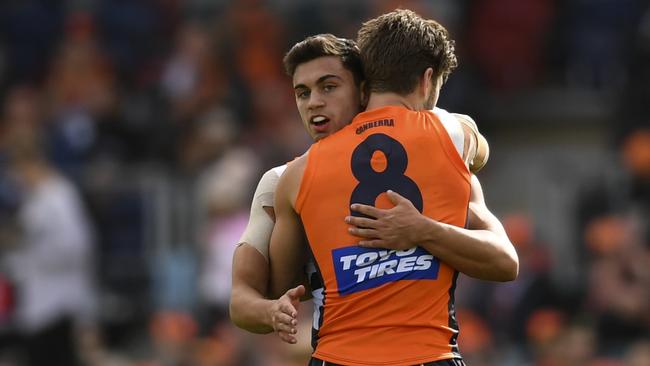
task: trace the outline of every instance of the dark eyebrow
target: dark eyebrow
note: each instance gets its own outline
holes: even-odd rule
[[[322,83],[327,80],[331,78],[335,78],[341,80],[343,79],[339,76],[334,74],[326,74],[317,79],[316,84],[318,84]],[[304,89],[308,89],[308,87],[306,85],[302,84],[298,84],[294,86],[294,90],[301,89],[306,88]]]

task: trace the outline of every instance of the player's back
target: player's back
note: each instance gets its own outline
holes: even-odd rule
[[[384,107],[359,114],[349,126],[312,146],[296,203],[296,208],[300,215],[325,288],[324,307],[321,312],[322,325],[319,331],[315,356],[328,361],[353,365],[409,365],[458,356],[456,344],[457,330],[453,308],[453,293],[457,273],[419,247],[400,252],[361,248],[354,244],[359,240],[348,234],[344,217],[353,213],[349,209],[351,203],[375,204],[386,207],[387,201],[383,192],[392,190],[406,197],[424,214],[436,220],[459,226],[465,225],[470,192],[470,175],[438,117],[430,111],[416,112],[400,107]]]

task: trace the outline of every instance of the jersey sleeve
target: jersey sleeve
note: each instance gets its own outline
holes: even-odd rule
[[[274,194],[279,178],[283,171],[284,166],[271,169],[264,174],[260,180],[256,189],[251,206],[250,213],[249,222],[240,239],[238,245],[246,243],[254,247],[268,260],[268,255],[271,235],[274,227],[274,222],[264,209],[264,207],[273,207]]]

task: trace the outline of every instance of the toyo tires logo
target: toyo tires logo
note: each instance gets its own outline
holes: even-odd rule
[[[427,279],[434,280],[438,278],[439,266],[439,260],[421,248],[417,247],[402,251],[363,248],[358,246],[351,246],[336,249],[332,251],[332,255],[339,293],[342,296],[377,287],[386,283],[402,280],[416,280]]]

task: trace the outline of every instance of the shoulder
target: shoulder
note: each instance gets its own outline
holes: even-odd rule
[[[287,164],[272,168],[266,171],[262,176],[258,184],[254,195],[254,199],[255,199],[260,203],[262,207],[273,207],[274,195],[277,186],[280,178],[286,168]]]
[[[258,187],[268,187],[274,190],[280,177],[286,169],[287,164],[275,167],[268,170],[263,174],[258,184]]]
[[[471,150],[466,152],[466,158],[468,159],[471,171],[475,173],[482,169],[488,161],[490,150],[489,145],[485,137],[480,133],[477,125],[473,118],[467,115],[454,113],[454,115],[461,124],[465,135],[466,141],[470,141],[470,145],[472,146]]]
[[[456,114],[450,113],[444,109],[435,107],[432,111],[438,118],[445,129],[458,153],[462,156],[464,151],[465,143],[465,133],[458,118],[457,119]]]
[[[284,172],[280,178],[277,185],[277,193],[276,202],[280,201],[290,202],[292,206],[295,204],[297,195],[300,188],[303,175],[307,166],[309,156],[308,152],[288,163]]]
[[[301,177],[307,165],[309,157],[309,150],[302,155],[286,165],[286,169],[284,171],[280,180],[283,181],[293,181],[297,178]]]
[[[262,177],[260,181],[271,181],[275,180],[277,181],[282,174],[283,174],[287,167],[287,164],[282,164],[284,165],[277,166],[270,169],[265,172]]]
[[[473,133],[477,134],[479,133],[477,124],[476,123],[474,119],[468,115],[457,113],[451,113],[456,119],[459,122],[465,126],[469,127],[469,128]]]

